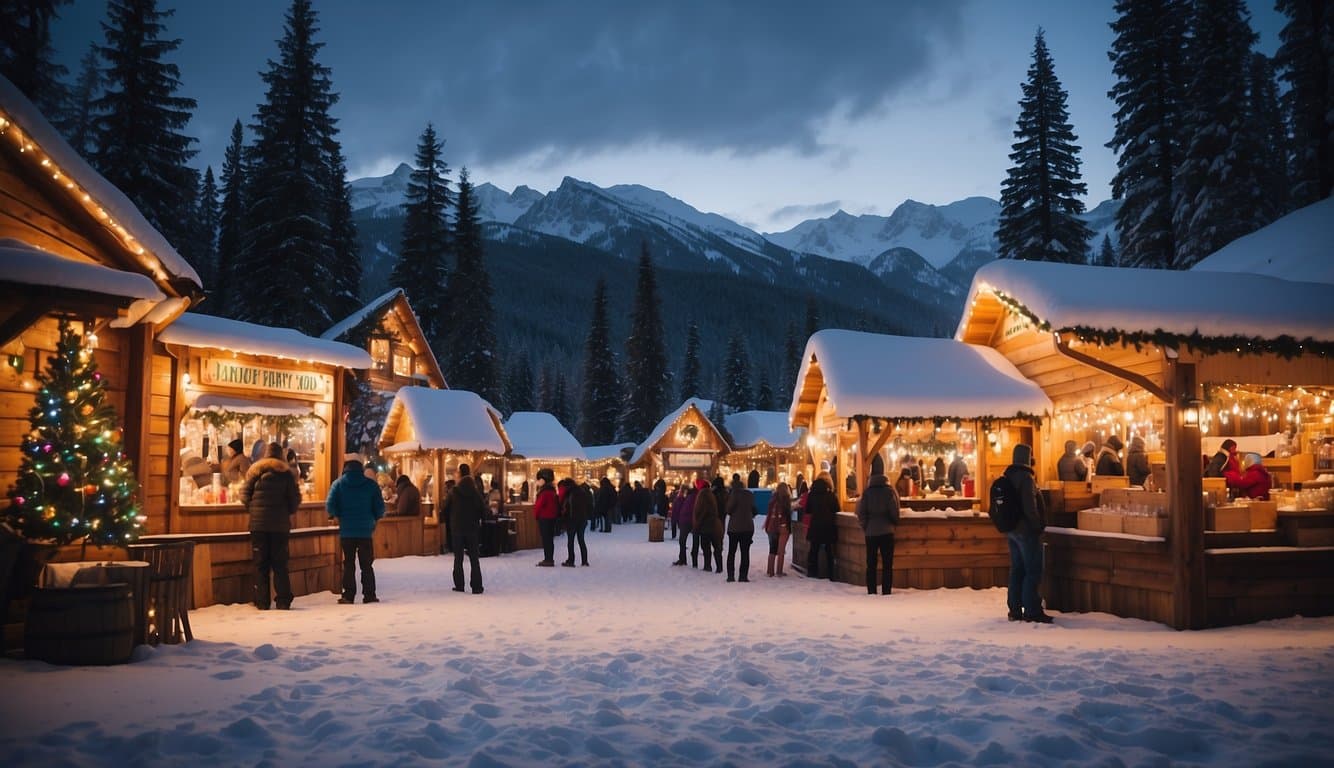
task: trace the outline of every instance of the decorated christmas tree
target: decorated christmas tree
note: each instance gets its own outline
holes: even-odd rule
[[[134,500],[138,487],[132,467],[122,451],[122,436],[113,406],[107,402],[106,381],[98,369],[91,349],[65,319],[60,321],[58,345],[45,370],[35,375],[39,387],[35,407],[28,412],[31,429],[21,443],[22,461],[17,481],[10,491],[6,519],[27,538],[66,544],[83,540],[95,544],[123,544],[136,539],[140,528],[138,503]]]

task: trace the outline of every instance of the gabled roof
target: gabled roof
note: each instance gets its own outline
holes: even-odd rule
[[[290,328],[277,328],[189,312],[183,314],[159,333],[158,338],[164,343],[223,350],[241,353],[309,361],[355,369],[365,369],[373,363],[367,351],[347,344],[310,337]]]
[[[81,211],[90,227],[104,229],[121,248],[139,273],[149,276],[168,295],[188,295],[200,293],[202,286],[199,276],[189,264],[143,216],[124,194],[95,171],[60,135],[33,104],[7,79],[0,75],[0,149],[14,152],[25,166],[31,163],[39,178],[50,179],[50,194],[57,199],[64,198],[73,210]]]
[[[373,316],[381,317],[394,310],[399,320],[405,327],[408,333],[413,336],[414,346],[429,366],[431,383],[443,388],[448,388],[442,369],[429,344],[416,314],[402,289],[394,288],[381,295],[337,323],[321,334],[320,338],[335,341],[343,341],[346,334]]]
[[[582,461],[587,459],[585,452],[576,439],[552,414],[541,412],[514,412],[504,424],[512,445],[512,455],[529,459],[545,459],[563,461]]]
[[[667,436],[672,426],[680,419],[692,410],[697,413],[699,418],[713,431],[720,445],[727,446],[727,442],[717,427],[709,419],[706,415],[710,402],[697,398],[689,398],[677,409],[663,418],[645,440],[639,444],[628,463],[632,466],[639,464],[644,457],[660,442]]]
[[[1295,211],[1250,234],[1237,239],[1193,265],[1192,271],[1243,272],[1266,275],[1282,279],[1334,284],[1334,197],[1329,197]]]
[[[388,451],[427,451],[431,450],[482,451],[504,456],[511,450],[511,444],[498,411],[477,394],[464,390],[446,390],[415,386],[400,388],[396,393],[379,440],[380,449]]]
[[[726,415],[725,424],[731,439],[731,447],[736,450],[747,449],[763,443],[775,448],[793,448],[799,445],[804,436],[804,428],[793,429],[789,428],[788,413],[779,411],[765,411],[751,410]]]
[[[823,388],[838,419],[857,417],[945,419],[1007,418],[1039,415],[1051,409],[1050,401],[1038,385],[1024,378],[1008,360],[995,350],[950,339],[895,336],[835,329],[817,331],[807,342],[788,419],[792,425],[807,423],[815,414]]]

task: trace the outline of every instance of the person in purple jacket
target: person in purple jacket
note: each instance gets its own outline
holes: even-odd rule
[[[698,492],[693,486],[687,484],[684,488],[685,498],[674,510],[674,519],[678,532],[679,555],[673,566],[686,566],[686,552],[687,540],[692,530],[695,499]]]

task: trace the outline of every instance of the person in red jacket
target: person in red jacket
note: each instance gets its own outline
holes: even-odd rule
[[[1247,453],[1241,463],[1241,471],[1229,470],[1224,473],[1228,487],[1233,490],[1235,496],[1263,500],[1268,500],[1272,483],[1271,476],[1263,465],[1260,455],[1256,453]]]
[[[549,468],[541,468],[537,474],[537,479],[542,483],[537,492],[533,507],[535,517],[538,523],[543,545],[544,559],[536,565],[540,567],[554,567],[554,541],[560,505],[554,483],[554,471]]]

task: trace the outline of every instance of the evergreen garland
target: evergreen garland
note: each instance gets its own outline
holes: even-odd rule
[[[62,545],[82,540],[94,544],[124,544],[136,539],[141,528],[137,498],[138,486],[132,465],[122,451],[122,433],[114,407],[107,401],[106,382],[83,338],[73,331],[67,318],[59,322],[59,342],[44,371],[35,374],[38,387],[35,406],[28,412],[31,429],[22,439],[19,478],[8,494],[11,504],[5,511],[5,519],[27,539],[53,540]]]

